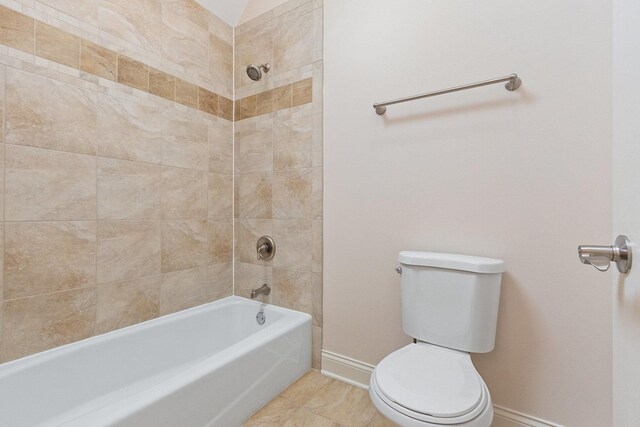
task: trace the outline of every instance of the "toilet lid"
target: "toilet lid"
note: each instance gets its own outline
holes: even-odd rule
[[[423,343],[409,345],[391,354],[378,364],[375,370],[377,387],[388,399],[412,411],[440,418],[457,417],[473,411],[482,401],[482,382],[471,361],[470,354]]]

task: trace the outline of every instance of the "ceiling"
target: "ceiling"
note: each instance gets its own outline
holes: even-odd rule
[[[250,0],[196,0],[196,1],[233,27],[235,27],[243,13]]]

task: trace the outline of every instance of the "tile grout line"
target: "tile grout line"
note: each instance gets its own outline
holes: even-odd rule
[[[235,118],[236,102],[235,73],[236,69],[236,28],[233,26],[232,33],[232,100],[231,113],[232,121],[231,130],[232,128],[231,137],[232,152],[231,159],[231,191],[231,207],[232,233],[232,295],[236,295],[236,280],[235,276],[236,266],[236,232],[235,203],[235,155],[235,138],[236,116]]]
[[[165,284],[165,273],[163,267],[163,253],[165,246],[165,225],[164,202],[165,194],[164,175],[164,171],[162,168],[159,172],[160,178],[160,231],[160,249],[159,254],[160,260],[159,264],[160,270],[160,287],[158,295],[158,313],[162,313],[162,308],[163,294],[166,293]],[[161,124],[160,131],[161,141],[160,158],[164,159],[165,139],[165,126]],[[207,137],[208,135],[208,126],[207,128]],[[207,201],[208,199],[208,192],[207,194]],[[207,183],[208,181],[208,175],[207,177]],[[208,208],[208,201],[207,206]]]
[[[76,151],[65,151],[60,149],[12,143],[5,143],[5,145],[43,151],[48,151],[56,153],[75,155],[99,159],[103,159],[134,163],[140,163],[146,165],[180,170],[204,173],[209,173],[208,169],[197,169],[180,166],[170,165],[171,164],[154,163],[143,160],[137,160],[125,159],[117,157],[112,157],[96,154],[81,153]],[[231,174],[227,174],[216,172],[210,172],[220,175],[227,176],[231,176]]]
[[[163,272],[161,271],[156,273],[139,276],[124,277],[116,280],[111,280],[104,282],[98,282],[97,280],[93,283],[85,285],[64,289],[49,291],[42,293],[19,296],[5,300],[6,301],[12,301],[48,296],[70,292],[73,292],[85,289],[99,289],[100,287],[109,286],[122,282],[137,280],[160,276],[162,277],[167,274],[179,273],[198,269],[207,268],[208,264],[203,264],[184,269],[181,269]],[[210,265],[220,265],[231,264],[228,262],[224,262],[220,263],[215,263]]]
[[[95,234],[95,251],[94,255],[95,261],[95,282],[98,283],[98,269],[99,231],[99,225],[98,220],[99,216],[98,207],[98,203],[100,199],[98,194],[99,188],[99,159],[97,156],[97,145],[96,147],[95,166],[95,200],[96,204],[95,211],[95,219],[96,223]],[[95,336],[97,332],[98,306],[98,290],[95,291],[94,324],[93,332],[92,336]],[[98,124],[98,116],[97,112],[99,107],[98,105],[98,98],[96,98],[96,106],[95,127],[97,134]]]
[[[0,253],[2,270],[0,273],[2,281],[2,293],[0,296],[0,308],[2,309],[0,315],[0,363],[4,361],[4,320],[5,314],[4,305],[4,290],[5,286],[4,273],[5,268],[4,263],[4,253],[6,242],[5,218],[6,202],[5,198],[6,192],[6,115],[6,94],[7,90],[6,85],[6,72],[7,68],[4,64],[2,67],[2,85],[3,89],[2,106],[3,113],[2,116],[2,148],[3,152],[2,163],[2,252]]]
[[[332,378],[332,381],[330,381],[326,384],[314,392],[314,394],[307,399],[306,399],[304,403],[300,405],[301,408],[307,403],[311,400],[311,398],[316,396],[317,395],[323,390],[329,386],[334,380]],[[319,373],[317,374],[321,375],[323,374]]]

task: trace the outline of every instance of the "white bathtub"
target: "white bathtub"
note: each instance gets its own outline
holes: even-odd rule
[[[124,426],[147,427],[236,426],[311,368],[311,319],[309,315],[251,301],[238,297],[230,297],[219,301],[0,365],[0,426]],[[266,316],[265,325],[258,325],[255,316],[262,307]]]

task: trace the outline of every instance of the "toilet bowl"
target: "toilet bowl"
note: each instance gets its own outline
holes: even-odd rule
[[[384,416],[401,426],[443,426],[486,427],[490,426],[493,416],[492,404],[488,390],[484,382],[475,369],[468,353],[436,346],[426,343],[419,342],[404,347],[389,355],[379,363],[372,374],[369,392],[371,399],[375,406]]]
[[[434,426],[490,427],[493,417],[493,408],[488,388],[474,367],[470,356],[471,352],[489,353],[494,347],[500,289],[504,262],[500,260],[463,255],[409,251],[399,253],[400,267],[395,270],[401,275],[401,286],[403,329],[406,334],[414,338],[414,342],[388,355],[377,365],[372,374],[369,392],[373,404],[384,416],[403,427]]]

